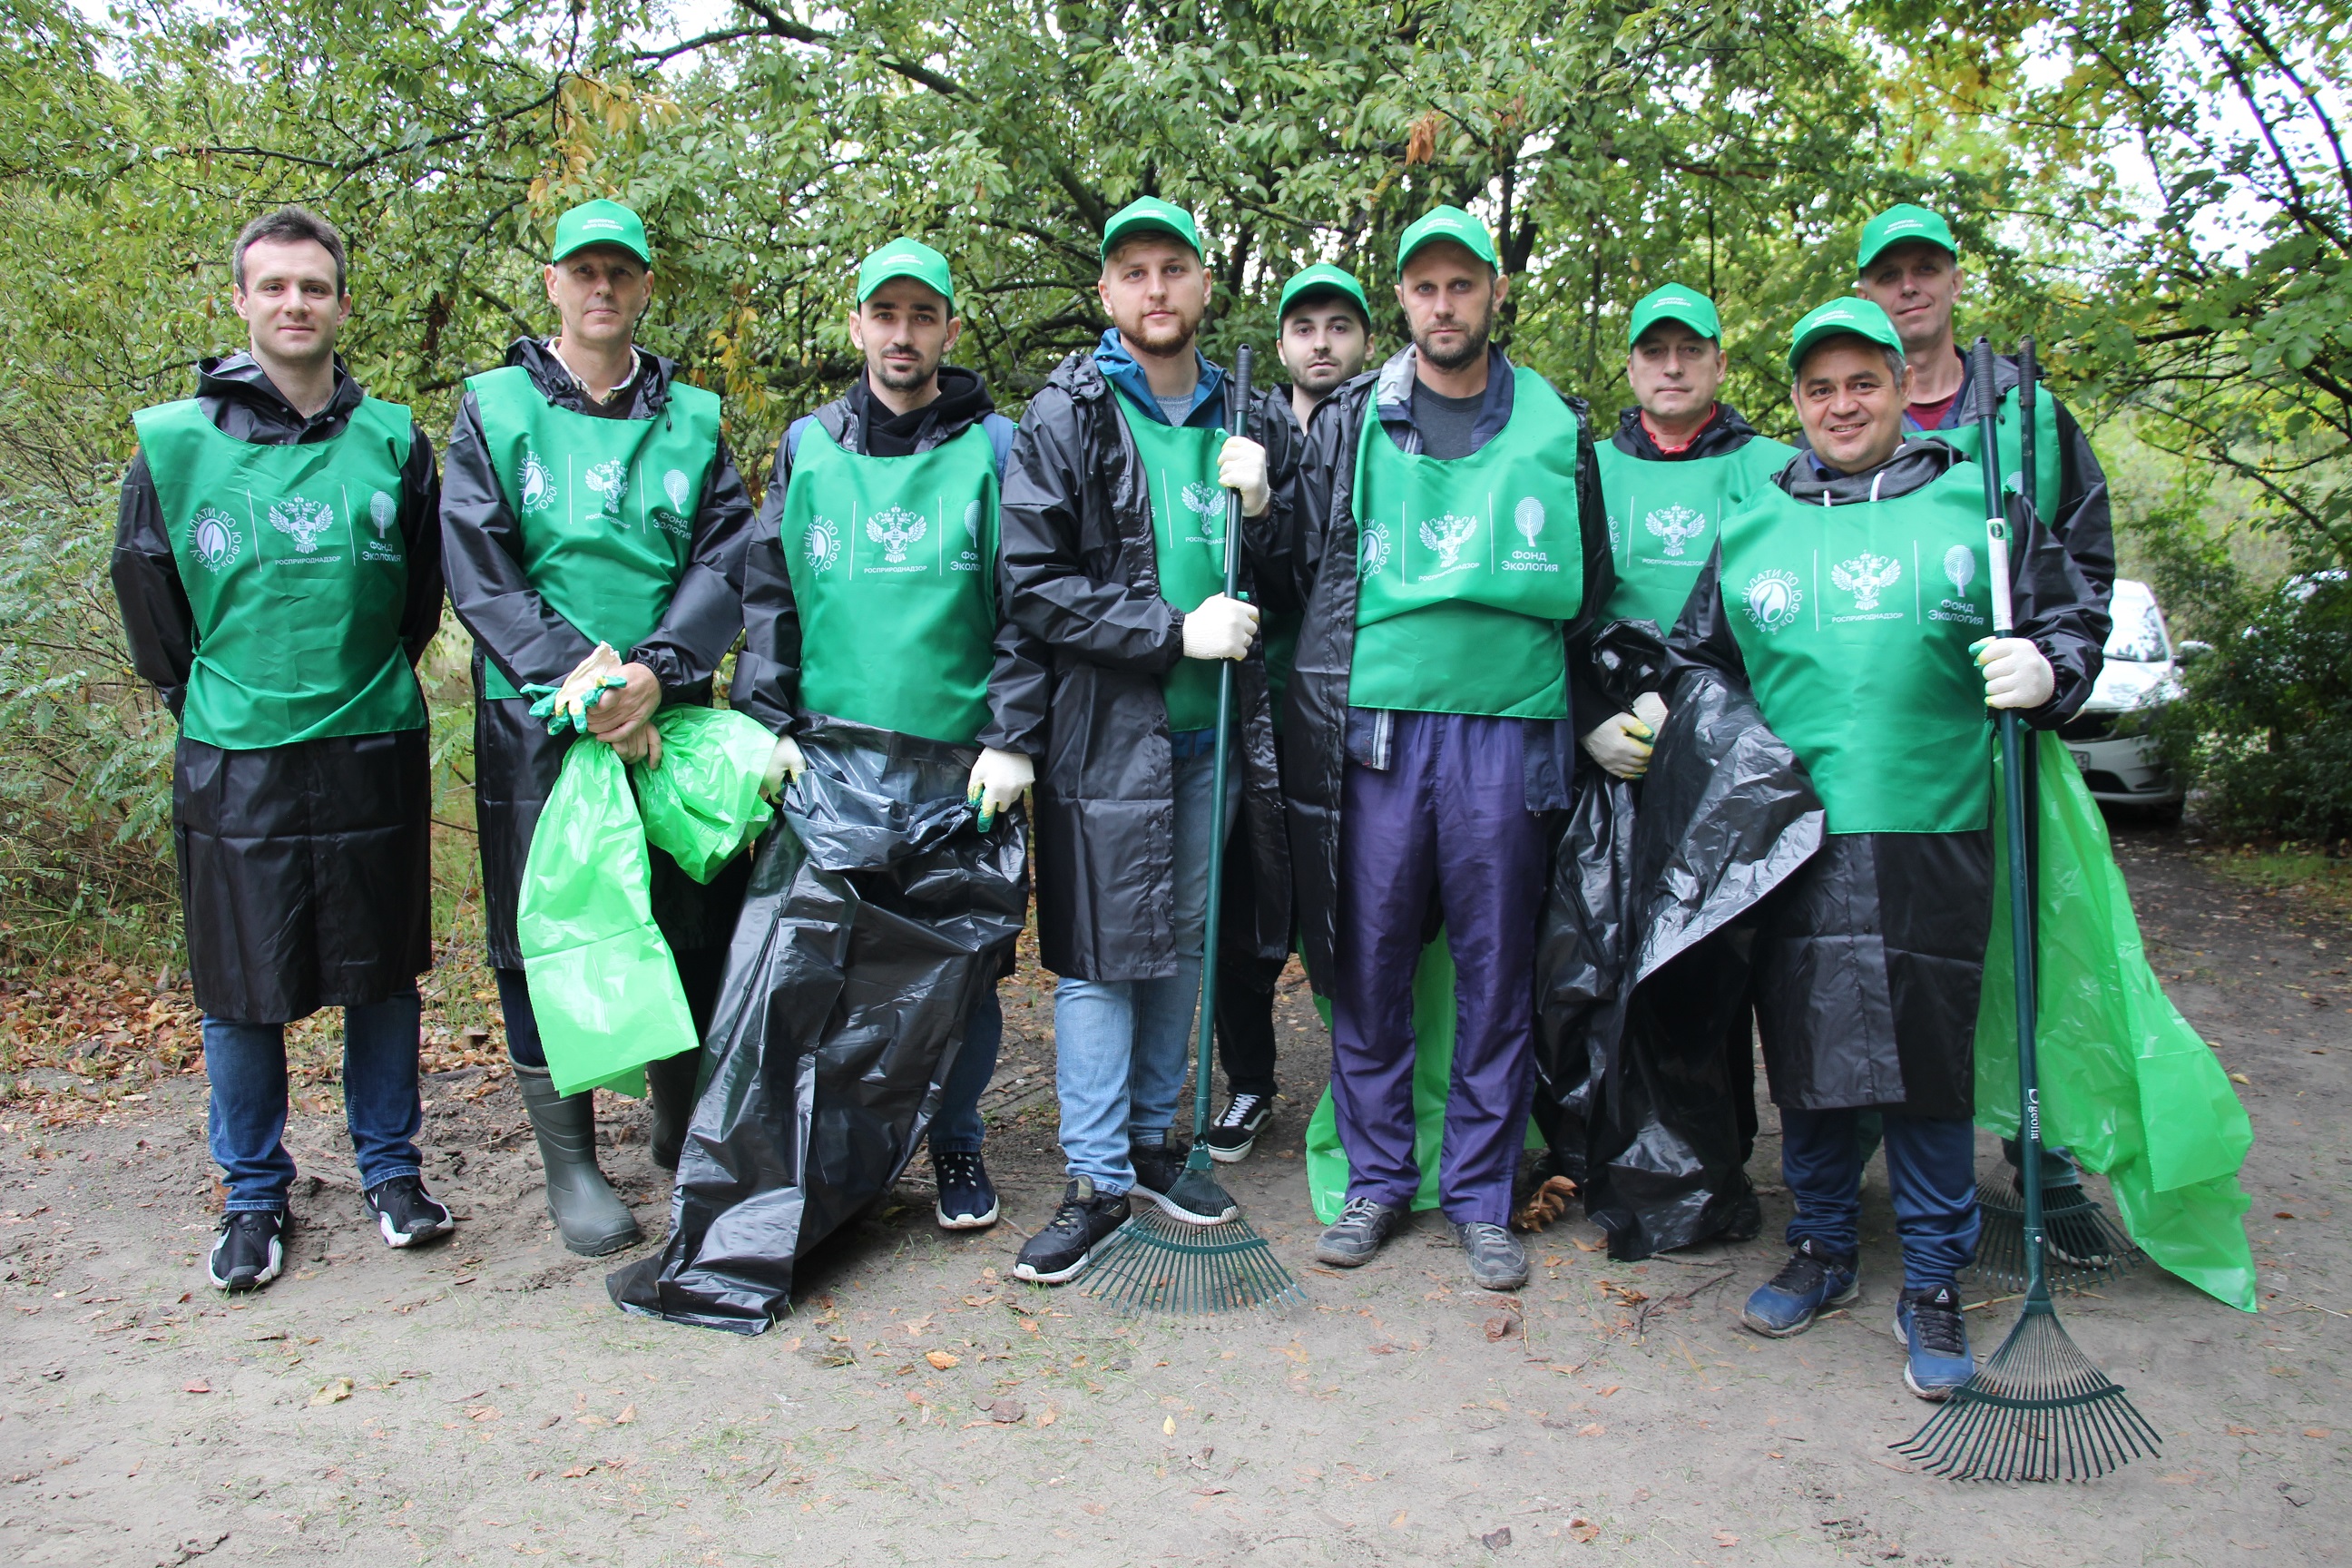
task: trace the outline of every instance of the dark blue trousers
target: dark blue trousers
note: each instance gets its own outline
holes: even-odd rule
[[[1397,712],[1389,770],[1348,763],[1344,783],[1332,1015],[1334,1060],[1331,1085],[1339,1135],[1350,1164],[1349,1194],[1407,1206],[1421,1183],[1414,1158],[1412,983],[1433,894],[1456,968],[1456,1037],[1440,1164],[1442,1210],[1451,1221],[1508,1224],[1512,1189],[1533,1090],[1534,950],[1548,868],[1543,820],[1527,809],[1521,721],[1514,719]]]
[[[1884,1146],[1907,1289],[1926,1289],[1950,1282],[1973,1258],[1981,1223],[1975,1197],[1973,1124],[1969,1119],[1931,1119],[1883,1110]],[[1859,1251],[1859,1184],[1865,1157],[1856,1126],[1861,1108],[1809,1110],[1781,1108],[1783,1173],[1796,1208],[1786,1235],[1791,1247],[1810,1238],[1834,1252],[1852,1254]]]

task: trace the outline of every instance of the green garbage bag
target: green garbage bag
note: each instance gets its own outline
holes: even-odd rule
[[[1412,1022],[1416,1053],[1412,1082],[1416,1160],[1423,1176],[1410,1207],[1418,1213],[1440,1206],[1439,1165],[1457,1021],[1454,991],[1455,970],[1444,931],[1422,953],[1414,976]],[[1328,1087],[1307,1124],[1305,1154],[1312,1208],[1322,1224],[1335,1223],[1345,1205],[1350,1169],[1337,1130],[1335,1107]],[[1544,1142],[1530,1119],[1524,1146],[1541,1149]],[[1328,1029],[1328,1003],[1318,997],[1316,1005]]]
[[[608,745],[585,739],[572,745],[532,837],[519,897],[518,929],[532,1004],[554,1086],[563,1094],[601,1087],[633,1095],[644,1093],[643,1065],[699,1045],[671,952],[651,914],[649,843],[671,854],[695,879],[707,882],[764,827],[772,813],[757,793],[772,740],[755,721],[737,713],[683,706],[656,716],[664,748],[659,768],[625,766]]]
[[[2255,1271],[2242,1216],[2250,1205],[2235,1176],[2252,1142],[2250,1121],[2215,1055],[2169,1002],[2147,962],[2139,931],[2101,816],[2067,750],[2053,733],[2039,736],[2038,1026],[2043,1138],[2108,1180],[2126,1230],[2157,1264],[2231,1306],[2255,1310]],[[2013,982],[2009,924],[2005,834],[1996,813],[1994,910],[1976,1037],[1977,1121],[2002,1136],[2015,1136],[2018,1121]]]

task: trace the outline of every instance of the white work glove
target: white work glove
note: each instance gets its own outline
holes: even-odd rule
[[[1580,744],[1600,766],[1616,777],[1631,780],[1642,777],[1651,763],[1655,730],[1632,712],[1620,712],[1602,721],[1583,736]]]
[[[569,716],[575,729],[584,734],[588,730],[587,710],[608,691],[607,680],[624,680],[623,663],[614,648],[601,641],[563,679],[555,696],[556,711]]]
[[[1656,692],[1645,692],[1637,696],[1632,706],[1633,715],[1651,729],[1654,735],[1664,729],[1669,711],[1662,698]]]
[[[772,804],[779,799],[787,781],[796,781],[805,770],[805,763],[802,752],[792,736],[779,736],[764,771],[761,791],[762,797]]]
[[[1182,656],[1198,659],[1242,659],[1257,632],[1260,617],[1258,606],[1218,593],[1207,598],[1195,609],[1186,613],[1181,626]]]
[[[2054,670],[2038,647],[2029,639],[2012,637],[1980,640],[1970,647],[1985,680],[1985,703],[1990,708],[2028,710],[2039,708],[2050,700],[2054,691]]]
[[[1218,482],[1225,488],[1238,491],[1241,497],[1244,515],[1254,518],[1263,515],[1270,505],[1270,489],[1265,451],[1262,445],[1241,437],[1229,437],[1220,449],[1218,460]]]
[[[990,828],[997,813],[1014,805],[1034,782],[1034,762],[1024,753],[983,748],[971,773],[966,804],[978,806],[978,827],[983,832]]]

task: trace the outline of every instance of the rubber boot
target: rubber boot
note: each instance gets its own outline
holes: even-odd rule
[[[677,1167],[694,1109],[700,1053],[698,1049],[645,1064],[653,1114],[650,1136],[650,1158],[656,1166],[674,1173]]]
[[[642,1232],[627,1207],[613,1191],[596,1163],[593,1094],[559,1095],[553,1088],[549,1068],[514,1065],[517,1083],[535,1133],[543,1165],[548,1205],[567,1249],[591,1258],[609,1253],[640,1239]]]

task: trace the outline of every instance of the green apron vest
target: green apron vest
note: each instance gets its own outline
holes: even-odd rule
[[[1368,408],[1358,449],[1354,500],[1360,580],[1349,702],[1357,707],[1557,720],[1569,715],[1561,624],[1577,615],[1582,600],[1582,543],[1576,483],[1579,419],[1545,381],[1524,367],[1517,368],[1513,412],[1507,425],[1476,453],[1454,460],[1404,454]]]
[[[1714,548],[1723,518],[1769,482],[1795,455],[1795,448],[1758,436],[1729,454],[1662,462],[1626,455],[1612,439],[1596,447],[1617,581],[1604,611],[1604,620],[1647,619],[1670,633]]]
[[[1992,632],[1981,471],[1963,462],[1921,490],[1895,500],[1826,506],[1802,504],[1771,485],[1725,521],[1720,582],[1725,610],[1765,721],[1804,763],[1824,805],[1831,834],[1972,831],[1989,822],[1991,732],[1981,679],[1968,647]]]
[[[339,437],[294,446],[249,443],[223,435],[192,399],[145,409],[133,416],[194,622],[195,650],[179,723],[188,737],[225,749],[253,750],[329,737],[389,732],[424,726],[425,707],[400,635],[409,577],[399,519],[402,469],[410,453],[414,427],[409,409],[365,397]]]
[[[663,413],[650,420],[610,419],[557,407],[541,395],[522,366],[506,366],[467,380],[481,417],[490,461],[523,542],[525,576],[544,601],[591,642],[606,643],[624,656],[658,626],[689,558],[692,525],[717,449],[721,405],[716,395],[673,380]],[[484,660],[483,696],[493,700],[520,696],[495,664]],[[567,671],[542,672],[548,680],[559,680]]]
[[[988,721],[987,693],[997,620],[993,572],[998,554],[998,482],[987,432],[977,423],[952,440],[924,453],[888,458],[849,454],[818,425],[807,429],[793,458],[779,533],[802,628],[801,704],[809,710],[950,744],[971,744]]]
[[[1114,397],[1146,472],[1152,516],[1155,567],[1162,599],[1187,614],[1224,587],[1224,539],[1228,491],[1217,482],[1218,455],[1227,436],[1223,427],[1171,426],[1143,413],[1129,413],[1124,393]],[[1177,732],[1212,729],[1216,723],[1218,673],[1215,660],[1183,658],[1160,680],[1171,728]]]
[[[2031,498],[2040,521],[2053,530],[2061,496],[2063,458],[2056,416],[2056,403],[2045,388],[2039,388],[2034,408],[2035,456],[2034,490]],[[2021,455],[2017,395],[2014,388],[2002,395],[1997,405],[1997,424],[2005,489],[2012,492],[2021,492]],[[1973,462],[1979,457],[1980,431],[1973,419],[1953,428],[1924,433],[1950,444]]]

